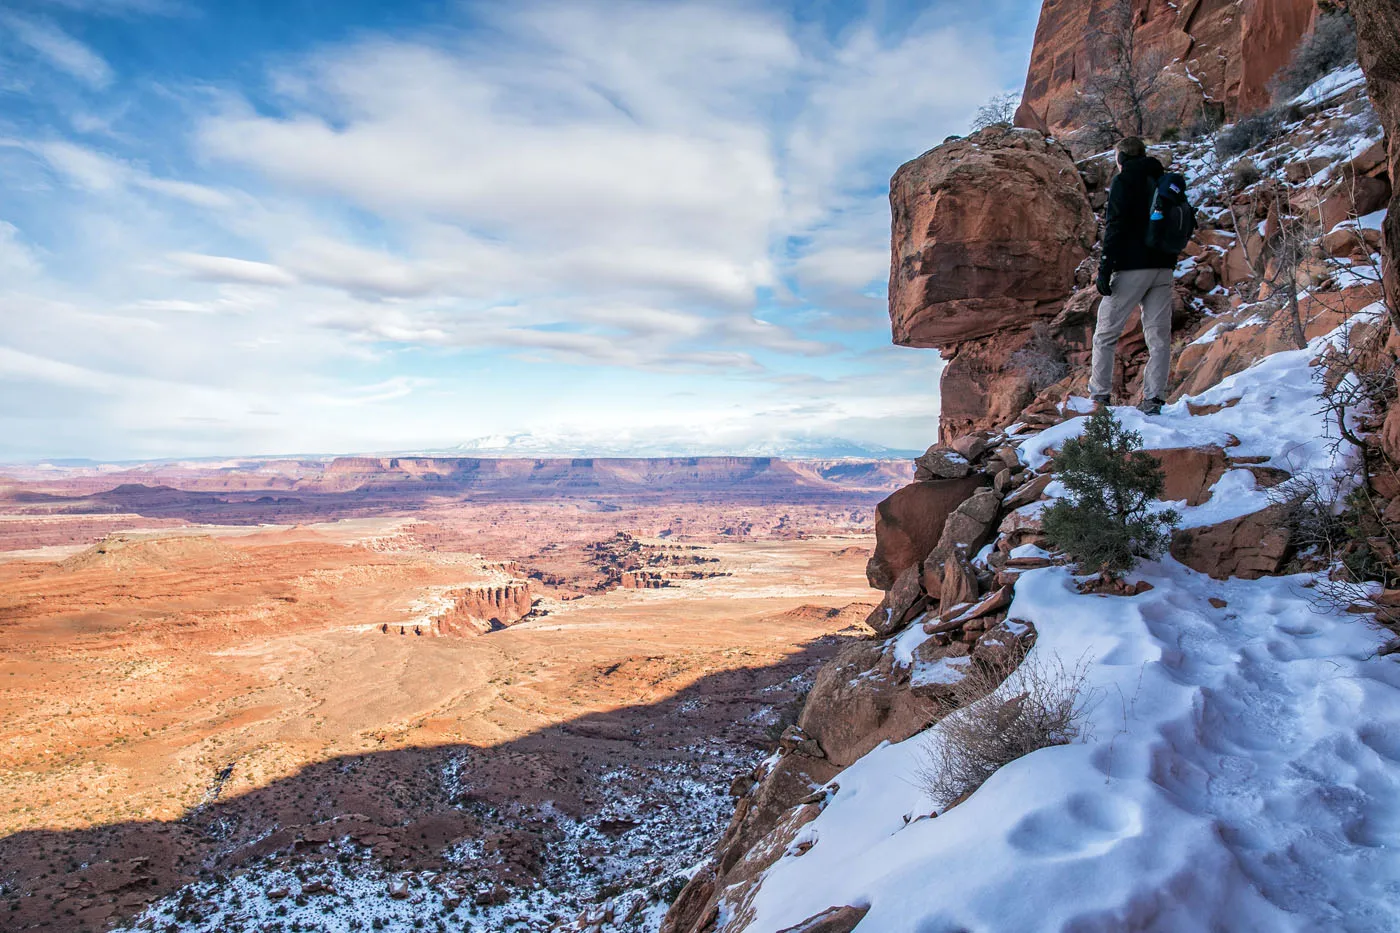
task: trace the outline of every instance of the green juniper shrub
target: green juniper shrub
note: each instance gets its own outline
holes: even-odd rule
[[[1172,510],[1154,511],[1150,507],[1163,488],[1164,478],[1159,461],[1142,451],[1141,435],[1124,429],[1105,405],[1091,416],[1083,436],[1067,440],[1053,462],[1056,475],[1069,494],[1053,503],[1043,514],[1043,529],[1049,542],[1072,559],[1081,573],[1099,573],[1110,579],[1131,569],[1139,557],[1152,558],[1162,554],[1180,517]]]

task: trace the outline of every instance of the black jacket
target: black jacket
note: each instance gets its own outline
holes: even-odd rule
[[[1105,212],[1105,226],[1102,268],[1112,272],[1141,269],[1175,268],[1178,256],[1146,246],[1146,232],[1151,202],[1156,185],[1164,170],[1160,162],[1150,155],[1125,160],[1119,173],[1112,182]]]

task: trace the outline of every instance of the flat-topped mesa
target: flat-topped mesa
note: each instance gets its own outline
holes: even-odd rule
[[[1131,19],[1136,61],[1161,61],[1167,69],[1167,87],[1160,96],[1176,125],[1185,126],[1205,107],[1230,120],[1269,105],[1271,79],[1286,64],[1299,39],[1310,29],[1318,9],[1314,0],[1132,0]],[[1105,34],[1114,32],[1114,17],[1120,14],[1120,0],[1046,0],[1042,6],[1021,104],[1016,114],[1017,125],[1057,134],[1083,126],[1085,120],[1076,117],[1074,105],[1088,78],[1110,66],[1110,42]]]
[[[943,375],[941,434],[945,439],[975,428],[995,426],[985,420],[994,408],[996,416],[1015,413],[1028,400],[1019,389],[1005,405],[996,405],[994,377],[1023,343],[1032,323],[1058,314],[1075,287],[1076,271],[1092,249],[1096,231],[1086,187],[1068,152],[1035,130],[992,127],[964,138],[950,140],[900,167],[891,180],[892,235],[889,304],[893,340],[897,345],[942,349],[951,362]]]
[[[466,587],[448,594],[453,601],[452,608],[434,617],[431,622],[435,634],[479,634],[520,621],[531,611],[533,601],[529,584],[523,581],[513,581],[503,584]]]

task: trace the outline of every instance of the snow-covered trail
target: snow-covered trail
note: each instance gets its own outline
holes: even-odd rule
[[[1306,577],[1212,581],[1167,558],[1134,574],[1155,589],[1132,598],[1079,595],[1071,573],[1059,567],[1028,573],[1019,582],[1011,616],[1032,619],[1042,633],[1034,654],[1090,658],[1090,741],[1043,750],[1006,766],[969,800],[936,819],[914,819],[934,808],[917,785],[925,741],[937,741],[939,729],[873,752],[835,779],[840,789],[806,834],[818,844],[773,866],[758,896],[753,933],[779,930],[836,903],[872,906],[861,927],[884,933],[998,929],[1061,931],[1157,930],[1382,931],[1400,929],[1400,667],[1373,654],[1381,639],[1360,618],[1317,613],[1306,598]]]
[[[1300,579],[1242,585],[1216,584],[1229,606],[1202,611],[1183,570],[1180,582],[1140,609],[1150,634],[1167,649],[1160,662],[1170,676],[1194,690],[1191,714],[1161,724],[1150,778],[1185,810],[1210,820],[1222,843],[1263,899],[1291,914],[1312,917],[1324,929],[1396,929],[1400,889],[1400,810],[1391,803],[1400,789],[1400,670],[1392,661],[1364,659],[1377,642],[1361,620],[1318,614],[1285,587],[1298,587]]]
[[[1400,930],[1400,664],[1374,654],[1387,638],[1364,617],[1320,610],[1310,598],[1309,575],[1218,582],[1164,556],[1129,575],[1153,588],[1134,597],[1082,595],[1069,568],[1028,571],[1018,579],[1009,618],[1031,620],[1040,634],[1030,659],[1057,659],[1066,669],[1084,663],[1091,699],[1084,741],[1035,752],[1002,768],[969,799],[937,817],[918,777],[942,731],[938,725],[898,745],[882,745],[836,777],[827,808],[801,831],[810,848],[795,847],[770,869],[753,901],[748,933],[774,933],[836,905],[870,906],[858,929],[880,933],[1180,931],[1342,931],[1368,933]],[[1216,443],[1322,477],[1346,471],[1325,436],[1311,375],[1317,354],[1340,330],[1302,351],[1275,354],[1190,401],[1233,404],[1211,415],[1191,416],[1184,399],[1149,421],[1126,409],[1119,415],[1153,447]],[[1187,527],[1253,512],[1270,502],[1246,470],[1222,477],[1207,503],[1181,510]],[[1035,465],[1084,424],[1073,419],[1026,440],[1021,453]],[[892,648],[907,658],[924,636],[917,624],[892,639]]]

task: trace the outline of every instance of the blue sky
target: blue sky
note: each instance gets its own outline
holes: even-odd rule
[[[709,452],[798,447],[801,437],[839,437],[896,448],[921,448],[936,436],[938,354],[891,347],[883,294],[888,265],[888,177],[898,165],[964,128],[981,102],[1022,83],[1039,5],[1033,2],[741,3],[591,0],[557,2],[77,0],[5,0],[0,7],[0,459],[181,457],[445,448],[478,438],[526,434],[575,449]]]

